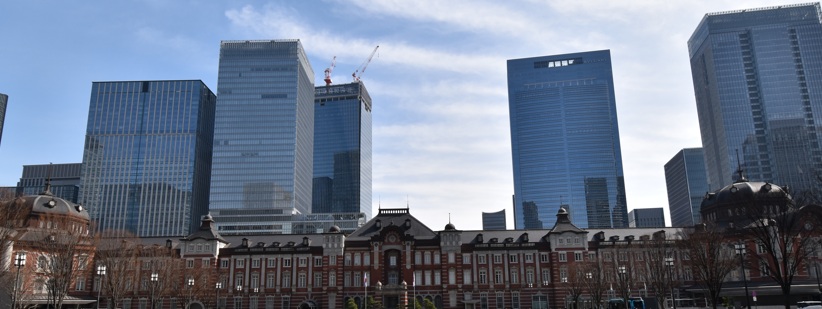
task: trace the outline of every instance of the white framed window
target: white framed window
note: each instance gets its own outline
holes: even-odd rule
[[[511,254],[507,257],[509,257],[509,262],[512,263],[518,263],[518,255],[514,254]]]
[[[481,255],[477,255],[477,262],[480,264],[486,264],[486,255],[482,254]]]
[[[221,259],[220,262],[220,267],[223,268],[228,268],[230,264],[229,265],[230,261],[227,259]]]
[[[258,258],[254,258],[256,259],[252,259],[252,268],[259,268],[261,264],[261,260]]]
[[[203,268],[207,268],[211,266],[210,259],[206,258],[202,258],[204,259],[201,259],[201,267]]]
[[[192,259],[187,259],[186,262],[186,268],[190,268],[188,269],[194,268],[194,260]]]
[[[306,267],[307,265],[307,260],[309,260],[305,257],[302,257],[298,258],[299,267]]]
[[[322,287],[322,273],[317,272],[317,273],[314,274],[314,278],[313,287]]]
[[[354,256],[354,265],[356,266],[360,266],[361,264],[361,254],[359,253],[355,253]]]
[[[565,252],[558,252],[558,258],[559,262],[567,262],[567,253]]]
[[[540,262],[545,263],[549,261],[549,258],[547,253],[540,253]]]
[[[314,266],[317,267],[321,267],[322,265],[322,257],[315,257],[314,260]]]
[[[243,259],[237,259],[236,262],[236,267],[245,267],[245,260]]]
[[[448,252],[447,256],[448,262],[449,264],[453,264],[456,263],[455,260],[455,253],[453,252]]]
[[[465,264],[471,264],[471,254],[465,253],[463,254],[462,255],[462,263]]]
[[[533,254],[531,253],[526,253],[528,254],[524,254],[524,258],[526,263],[533,263]]]
[[[293,266],[291,264],[292,261],[290,257],[288,258],[284,258],[283,261],[283,267],[289,267]]]
[[[86,286],[85,278],[83,277],[78,277],[76,281],[75,288],[76,291],[81,291],[85,290],[85,284]]]
[[[574,253],[575,261],[583,261],[583,253],[581,252],[576,252]]]
[[[494,254],[493,256],[493,260],[494,264],[501,264],[502,262],[502,255],[500,254]]]
[[[416,252],[415,253],[415,264],[420,265],[422,264],[422,253],[418,251]]]
[[[429,265],[432,264],[431,253],[429,252],[424,252],[424,263],[425,265]]]
[[[276,283],[276,278],[274,274],[268,273],[270,274],[266,274],[266,286],[269,288],[274,288]]]
[[[269,258],[267,261],[267,266],[270,267],[276,267],[276,261],[278,261],[274,258]]]

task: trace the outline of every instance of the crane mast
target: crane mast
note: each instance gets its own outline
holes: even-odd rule
[[[326,82],[326,86],[330,86],[332,84],[331,75],[336,64],[336,56],[333,56],[332,61],[330,66],[324,70],[325,77],[324,80]]]
[[[369,64],[376,53],[379,47],[379,45],[377,45],[370,55],[355,71],[352,75],[353,79],[355,82],[359,81],[362,75],[365,71],[368,65]]]

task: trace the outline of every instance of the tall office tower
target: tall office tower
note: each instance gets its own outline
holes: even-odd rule
[[[96,221],[101,230],[110,229],[130,231],[140,236],[183,236],[198,230],[201,216],[207,213],[211,155],[216,97],[203,82],[196,80],[169,81],[93,82],[83,160],[80,200],[89,210],[92,220]]]
[[[716,190],[734,182],[734,170],[741,166],[750,180],[789,185],[794,196],[802,196],[800,192],[820,187],[818,178],[822,173],[822,148],[819,143],[822,126],[822,54],[822,25],[820,21],[820,5],[815,3],[706,14],[688,41],[692,74],[708,177],[709,190]]]
[[[218,81],[217,115],[215,125],[210,204],[209,208],[221,234],[290,233],[292,215],[311,213],[312,197],[314,121],[314,73],[299,40],[267,40],[263,41],[221,41]]]
[[[7,95],[0,93],[0,143],[1,145],[3,129],[4,121],[5,116],[7,107],[8,97]]]
[[[583,228],[627,227],[627,211],[610,54],[609,50],[508,60],[508,86],[515,196],[514,215],[516,229],[550,228],[554,225],[559,206],[566,205],[573,223]]]
[[[701,216],[700,209],[703,198],[708,191],[708,183],[706,174],[704,157],[702,148],[687,148],[681,150],[671,159],[664,166],[670,215],[672,227],[691,227],[697,224],[701,223]]]
[[[502,209],[501,211],[488,213],[486,212],[482,212],[482,218],[483,230],[507,230],[506,222],[506,218],[505,209]]]
[[[364,213],[366,221],[371,217],[372,151],[372,101],[362,81],[353,83],[327,86],[319,86],[315,88],[314,119],[314,139],[312,213]]]
[[[634,228],[642,228],[665,227],[664,213],[663,208],[659,207],[660,208],[653,208],[635,209],[630,211],[628,215],[629,219],[629,227]]]
[[[24,165],[22,175],[18,184],[18,191],[25,195],[37,195],[44,191],[48,181],[50,192],[56,196],[75,203],[79,203],[79,193],[81,182],[81,163],[69,163],[67,164],[52,164]]]

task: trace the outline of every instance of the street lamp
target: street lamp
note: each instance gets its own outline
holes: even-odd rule
[[[627,269],[626,266],[619,266],[618,268],[618,272],[620,279],[620,280],[624,286],[623,285],[622,291],[624,304],[627,306],[628,304],[628,300],[627,289],[628,291],[627,283],[625,278],[627,273]]]
[[[155,273],[152,273],[150,277],[151,289],[151,309],[155,308],[155,302],[156,304],[155,296],[155,292],[159,279],[159,274]]]
[[[241,306],[242,302],[242,296],[241,291],[242,293],[243,288],[242,284],[238,284],[236,287],[236,292],[237,290],[238,295],[240,298],[240,307],[243,307]]]
[[[20,269],[25,266],[26,260],[26,252],[18,252],[15,257],[13,265],[17,267],[17,271],[14,284],[13,290],[12,309],[16,308],[17,300],[17,288],[19,284],[19,279]]]
[[[747,281],[744,270],[744,259],[743,257],[746,251],[746,248],[744,244],[737,244],[733,246],[735,247],[736,253],[740,257],[741,271],[744,285],[745,289],[745,298],[746,308],[750,309],[750,305],[748,297],[749,294],[748,290]]]
[[[817,262],[815,265],[815,271],[818,288],[820,294],[819,297],[821,301],[822,299],[822,284],[820,284],[820,278],[819,269],[820,263]]]
[[[222,282],[217,282],[215,286],[216,292],[216,296],[215,307],[218,309],[220,308],[220,300],[219,295],[220,291],[222,288],[223,287]]]
[[[194,283],[194,279],[193,278],[190,278],[187,280],[187,284],[189,292],[188,303],[187,308],[191,308],[190,307],[192,300],[192,292]]]
[[[97,306],[99,309],[100,301],[100,295],[103,288],[104,281],[102,277],[106,275],[106,266],[104,265],[98,265],[97,269],[97,273],[99,282],[98,289],[97,302]]]
[[[674,258],[670,257],[669,257],[664,260],[666,268],[668,268],[670,283],[671,294],[671,298],[673,306],[673,309],[676,309],[676,300],[674,292],[674,281],[673,274],[674,262]]]

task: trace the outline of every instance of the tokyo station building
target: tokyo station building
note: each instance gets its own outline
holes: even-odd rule
[[[576,299],[577,308],[592,308],[614,297],[643,297],[651,309],[659,297],[669,297],[671,290],[654,290],[658,271],[652,267],[654,244],[663,244],[675,267],[665,268],[675,280],[673,291],[678,299],[697,299],[697,305],[705,306],[704,293],[694,280],[695,270],[689,255],[674,248],[673,244],[683,230],[678,228],[581,229],[572,224],[567,211],[560,207],[555,225],[550,229],[536,230],[464,231],[449,223],[442,230],[433,230],[414,217],[408,208],[382,208],[375,217],[348,235],[333,227],[321,234],[220,236],[212,216],[204,216],[198,231],[184,238],[147,237],[118,240],[110,243],[136,242],[138,246],[101,248],[107,239],[96,239],[97,249],[85,245],[76,255],[75,271],[63,305],[70,308],[177,309],[223,308],[228,309],[343,309],[350,298],[363,309],[371,297],[386,308],[404,308],[415,298],[423,303],[427,300],[440,309],[528,309],[573,308]],[[23,278],[11,294],[6,284],[0,302],[10,303],[6,297],[16,294],[16,302],[30,307],[45,306],[48,302],[47,279],[39,260],[47,254],[31,236],[55,227],[46,222],[68,209],[74,225],[89,226],[76,220],[88,220],[85,209],[46,192],[23,199],[31,218],[41,218],[6,235],[12,242],[2,248],[3,273],[8,283],[17,270]],[[820,252],[816,252],[797,275],[795,293],[800,299],[816,298],[818,275],[814,275],[814,265],[818,267]],[[748,283],[759,295],[759,305],[766,305],[768,294],[779,295],[771,279],[750,266],[744,270]],[[728,276],[721,295],[739,298],[744,294],[738,269]],[[123,268],[103,256],[105,252],[132,253],[135,258]],[[600,285],[601,299],[592,298],[591,282]],[[18,268],[16,259],[22,251],[29,262]],[[64,208],[39,207],[54,200]],[[590,265],[597,265],[601,272],[592,278]],[[13,203],[0,203],[4,207],[12,207]],[[756,250],[752,242],[748,251]]]

